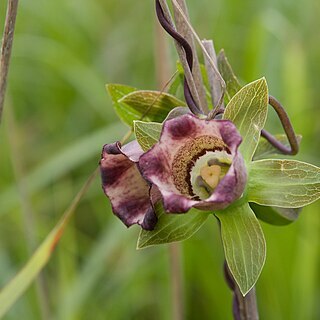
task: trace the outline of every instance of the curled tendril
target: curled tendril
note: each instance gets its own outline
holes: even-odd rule
[[[286,146],[279,141],[271,134],[267,131],[263,129],[261,132],[261,136],[265,138],[266,140],[283,154],[290,155],[296,155],[299,150],[299,145],[293,128],[290,120],[284,108],[278,100],[272,96],[269,96],[269,104],[273,107],[277,114],[280,120],[289,142],[290,148]]]
[[[156,0],[156,11],[158,19],[161,25],[167,32],[170,35],[181,45],[184,50],[186,55],[186,59],[190,70],[192,73],[193,65],[193,53],[191,47],[187,41],[174,29],[168,21],[165,16],[159,0]],[[184,93],[186,102],[189,108],[195,115],[202,114],[202,112],[199,107],[196,103],[191,93],[191,91],[187,81],[186,77],[184,77]]]

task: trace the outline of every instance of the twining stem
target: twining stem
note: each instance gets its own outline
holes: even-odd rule
[[[202,43],[202,42],[194,29],[190,23],[188,19],[184,13],[177,0],[172,0],[173,5],[175,6],[180,13],[182,18],[186,24],[189,30],[193,35],[196,41],[199,45],[203,53],[206,57],[211,66],[216,74],[219,80],[223,94],[221,96],[219,101],[218,106],[221,107],[223,103],[224,94],[226,89],[226,85],[224,80],[221,75],[218,69],[212,60],[210,56],[205,48]]]
[[[168,20],[162,7],[159,0],[156,0],[156,11],[158,19],[162,27],[180,44],[184,51],[185,56],[190,73],[193,68],[193,54],[192,49],[189,44],[175,29],[172,25],[171,21]],[[200,106],[196,101],[194,97],[191,92],[191,90],[185,74],[184,79],[184,94],[186,102],[189,108],[193,113],[197,115],[203,113]]]
[[[171,281],[172,303],[172,320],[183,320],[184,316],[183,315],[183,289],[181,267],[181,249],[179,243],[173,243],[169,245],[169,257],[170,271]],[[167,43],[165,38],[164,33],[158,21],[156,21],[155,29],[156,37],[155,48],[156,75],[158,86],[164,90],[167,86],[169,82],[167,80],[170,75],[170,69],[168,63],[169,60],[168,55],[168,50]],[[159,44],[161,44],[161,48],[159,48]]]
[[[258,320],[259,318],[257,303],[255,288],[254,287],[247,293],[245,297],[242,294],[232,275],[231,274],[226,262],[225,260],[224,265],[224,274],[229,287],[233,292],[233,312],[234,320]]]
[[[9,68],[11,54],[13,41],[15,26],[17,12],[18,6],[18,0],[8,0],[8,3],[3,36],[2,41],[0,63],[0,124],[1,122],[5,97],[6,88],[7,84],[7,79]]]
[[[200,107],[204,114],[208,114],[208,107],[207,103],[205,90],[198,57],[193,34],[189,30],[188,26],[184,20],[180,12],[177,7],[173,5],[174,16],[176,28],[178,33],[188,42],[192,50],[193,54],[193,66],[192,73],[196,88],[199,96],[200,102]],[[177,1],[181,8],[185,16],[189,20],[189,15],[187,5],[185,0],[177,0]]]
[[[280,120],[284,130],[287,136],[290,146],[289,148],[276,139],[274,136],[267,131],[263,129],[261,132],[261,136],[265,138],[272,145],[282,153],[289,155],[296,155],[299,150],[299,144],[293,128],[290,120],[284,108],[278,100],[272,96],[269,96],[269,104],[273,107],[277,114]]]

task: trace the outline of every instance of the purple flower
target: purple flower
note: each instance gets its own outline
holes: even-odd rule
[[[139,224],[143,228],[147,230],[152,230],[157,222],[157,218],[154,211],[153,204],[159,198],[156,192],[143,178],[138,170],[137,163],[143,152],[137,141],[133,141],[123,146],[119,143],[107,144],[103,147],[100,166],[103,190],[110,200],[114,214],[118,216],[123,222],[128,227],[134,224]]]
[[[243,193],[247,178],[247,174],[243,159],[238,149],[242,139],[233,123],[227,120],[204,120],[190,114],[186,114],[176,118],[165,121],[159,142],[154,145],[150,150],[144,153],[136,141],[130,143],[122,147],[119,142],[104,146],[100,164],[103,188],[105,193],[110,199],[114,213],[128,226],[137,223],[145,229],[151,230],[155,225],[157,219],[154,211],[153,204],[162,198],[165,210],[172,213],[185,213],[192,207],[205,210],[220,210],[225,208],[240,197]]]
[[[233,123],[227,120],[203,120],[189,114],[165,121],[159,142],[139,158],[139,165],[142,175],[151,183],[157,186],[162,196],[164,207],[167,212],[178,213],[185,213],[192,207],[205,210],[220,210],[225,208],[240,197],[243,193],[247,178],[246,170],[243,159],[238,149],[242,139]]]

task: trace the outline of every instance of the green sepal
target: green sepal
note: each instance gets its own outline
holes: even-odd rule
[[[299,216],[301,212],[302,208],[285,208],[259,205],[255,203],[250,203],[250,207],[254,212],[258,219],[272,225],[280,226],[284,226],[290,224],[296,220]]]
[[[299,208],[312,203],[320,198],[320,168],[304,162],[294,160],[274,159],[266,159],[252,162],[248,167],[248,172],[249,180],[247,186],[247,197],[249,202],[253,202],[261,205],[288,208]]]
[[[150,246],[164,244],[181,241],[188,239],[193,235],[200,229],[207,219],[210,214],[209,212],[202,211],[192,208],[189,212],[184,214],[166,213],[160,201],[155,206],[155,211],[157,215],[158,221],[153,231],[148,231],[141,229],[137,244],[137,249],[145,248]]]
[[[247,202],[240,202],[230,206],[224,210],[220,211],[215,214],[219,220],[221,225],[221,235],[226,259],[229,269],[241,292],[244,296],[248,293],[258,280],[264,264],[266,256],[266,245],[264,236],[259,222],[254,213]]]
[[[244,159],[247,163],[251,161],[259,141],[261,131],[265,124],[267,118],[268,104],[268,87],[265,78],[262,78],[246,85],[232,97],[225,110],[223,117],[223,119],[229,120],[234,123],[243,139],[239,149]]]

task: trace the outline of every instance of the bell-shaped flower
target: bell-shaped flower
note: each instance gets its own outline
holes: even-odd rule
[[[192,207],[205,210],[221,210],[228,206],[243,194],[247,178],[247,174],[243,159],[238,149],[242,139],[233,123],[227,120],[210,120],[200,119],[193,115],[188,114],[169,120],[164,123],[160,139],[152,148],[141,156],[139,160],[139,167],[142,174],[148,181],[158,187],[163,199],[164,208],[167,212],[180,213],[185,213]]]
[[[106,144],[103,148],[100,164],[102,183],[103,190],[110,200],[114,214],[120,218],[126,226],[130,226],[134,224],[139,224],[143,228],[147,230],[152,230],[157,222],[157,218],[153,206],[153,202],[157,200],[157,196],[151,196],[151,187],[146,180],[144,180],[139,171],[137,165],[139,159],[143,152],[137,141],[132,141],[122,147],[120,143]],[[155,193],[153,189],[152,193]]]

